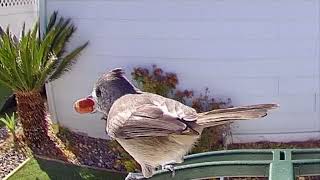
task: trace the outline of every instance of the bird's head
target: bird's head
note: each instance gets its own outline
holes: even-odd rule
[[[118,68],[106,73],[99,77],[93,88],[92,93],[87,97],[76,101],[74,105],[75,109],[78,113],[92,113],[96,111],[96,110],[101,112],[106,115],[107,115],[111,107],[116,100],[122,96],[128,94],[134,94],[139,91],[134,85],[130,83],[124,75],[124,71],[120,68]]]

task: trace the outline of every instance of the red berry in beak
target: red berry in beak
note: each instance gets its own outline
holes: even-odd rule
[[[94,107],[95,103],[93,99],[88,98],[78,99],[74,104],[74,107],[77,112],[81,114],[88,113],[90,113],[94,111]]]

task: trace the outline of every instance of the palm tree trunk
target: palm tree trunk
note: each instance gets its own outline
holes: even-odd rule
[[[46,147],[46,145],[50,139],[48,136],[48,123],[46,117],[46,110],[45,106],[44,101],[41,96],[40,92],[17,92],[16,95],[17,104],[17,108],[18,114],[22,124],[23,130],[26,140],[28,144],[34,151],[35,149],[40,150]]]

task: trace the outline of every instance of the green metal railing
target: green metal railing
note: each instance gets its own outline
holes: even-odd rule
[[[166,170],[160,170],[150,179],[155,180],[171,180],[200,179],[212,177],[268,177],[272,180],[293,180],[297,176],[307,176],[320,175],[320,149],[266,149],[262,150],[231,150],[203,153],[186,156],[184,163],[180,164],[175,167],[175,176],[171,177],[172,173]]]

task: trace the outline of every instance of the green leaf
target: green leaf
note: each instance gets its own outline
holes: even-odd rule
[[[0,50],[1,56],[3,58],[1,58],[3,66],[5,66],[6,70],[10,72],[14,78],[20,85],[24,90],[27,86],[26,83],[22,77],[21,76],[21,72],[20,72],[18,55],[17,51],[17,47],[13,41],[10,36],[9,28],[8,27],[6,31],[1,37],[2,43],[1,52]]]
[[[56,23],[56,21],[58,13],[57,11],[54,11],[52,15],[51,16],[46,29],[46,32],[48,32],[53,28]]]
[[[71,53],[64,57],[53,74],[49,79],[49,81],[51,81],[57,79],[63,75],[66,71],[70,70],[73,64],[77,59],[77,58],[80,54],[82,50],[86,48],[88,46],[89,42],[86,42],[86,43],[72,51]]]
[[[12,134],[13,135],[15,136],[16,122],[15,114],[13,113],[11,117],[7,114],[5,114],[5,118],[0,118],[0,120],[7,128]]]
[[[76,30],[76,29],[72,24],[68,24],[70,23],[70,18],[69,21],[68,19],[64,25],[65,27],[60,30],[62,31],[59,31],[57,36],[54,41],[54,47],[53,45],[52,50],[56,53],[58,57],[61,57],[64,52],[65,54],[65,48],[67,43],[71,37],[72,35]]]
[[[45,84],[46,80],[52,73],[55,69],[56,64],[54,63],[57,63],[56,58],[54,55],[51,55],[51,57],[46,66],[43,70],[43,73],[42,71],[41,75],[36,84],[36,87],[40,87]]]

